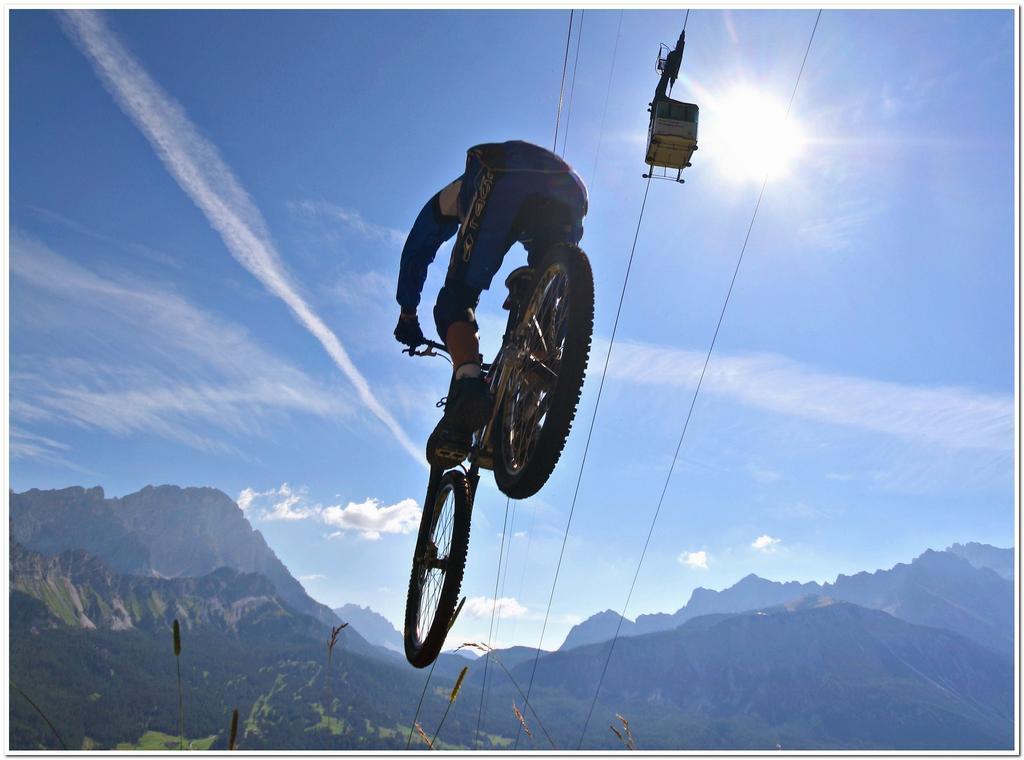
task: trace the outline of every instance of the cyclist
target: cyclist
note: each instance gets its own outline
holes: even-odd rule
[[[550,151],[525,141],[476,145],[468,150],[464,173],[433,196],[420,212],[403,247],[397,289],[397,300],[402,310],[393,335],[401,343],[414,348],[426,342],[418,320],[417,309],[429,266],[441,245],[458,232],[445,280],[432,311],[437,331],[452,357],[453,375],[442,418],[427,441],[427,460],[434,466],[452,466],[462,461],[469,452],[473,432],[487,423],[493,399],[481,372],[478,329],[474,313],[481,291],[488,289],[507,252],[517,240],[527,249],[529,266],[537,265],[539,256],[554,243],[578,243],[583,233],[582,221],[587,212],[588,198],[585,184],[566,162]]]

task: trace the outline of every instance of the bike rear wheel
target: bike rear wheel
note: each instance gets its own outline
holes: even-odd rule
[[[457,605],[467,556],[472,502],[471,487],[465,474],[459,470],[449,470],[438,479],[432,476],[424,507],[414,555],[406,608],[404,641],[407,660],[416,667],[423,668],[434,662],[442,648]]]
[[[567,439],[576,411],[588,362],[593,326],[594,298],[593,276],[587,256],[576,246],[563,244],[551,248],[537,268],[532,295],[526,305],[516,333],[512,366],[499,413],[494,471],[495,480],[501,491],[512,498],[525,499],[537,493],[547,481],[556,466]]]

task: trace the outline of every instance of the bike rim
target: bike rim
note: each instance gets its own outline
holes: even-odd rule
[[[569,304],[569,275],[561,266],[555,265],[546,270],[539,282],[520,329],[523,341],[517,366],[510,380],[504,403],[503,433],[505,438],[502,449],[505,468],[510,474],[518,474],[530,460],[542,433],[558,378],[562,362],[567,335]]]
[[[454,525],[455,501],[454,489],[451,484],[446,484],[435,500],[430,533],[427,539],[427,544],[417,558],[417,564],[420,572],[419,597],[416,632],[418,641],[422,643],[428,636],[433,626],[443,593],[447,562],[450,556]]]

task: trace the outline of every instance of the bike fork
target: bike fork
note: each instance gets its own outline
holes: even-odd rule
[[[475,501],[475,496],[480,477],[479,472],[479,466],[474,461],[467,473],[467,478],[470,488],[469,500],[470,514],[472,516],[472,511]]]

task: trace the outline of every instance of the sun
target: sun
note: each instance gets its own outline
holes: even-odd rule
[[[707,149],[707,155],[727,177],[739,181],[762,181],[767,174],[769,179],[777,179],[788,175],[802,150],[804,139],[800,126],[791,118],[787,120],[785,105],[768,94],[743,86],[713,100],[706,109],[702,147]]]

